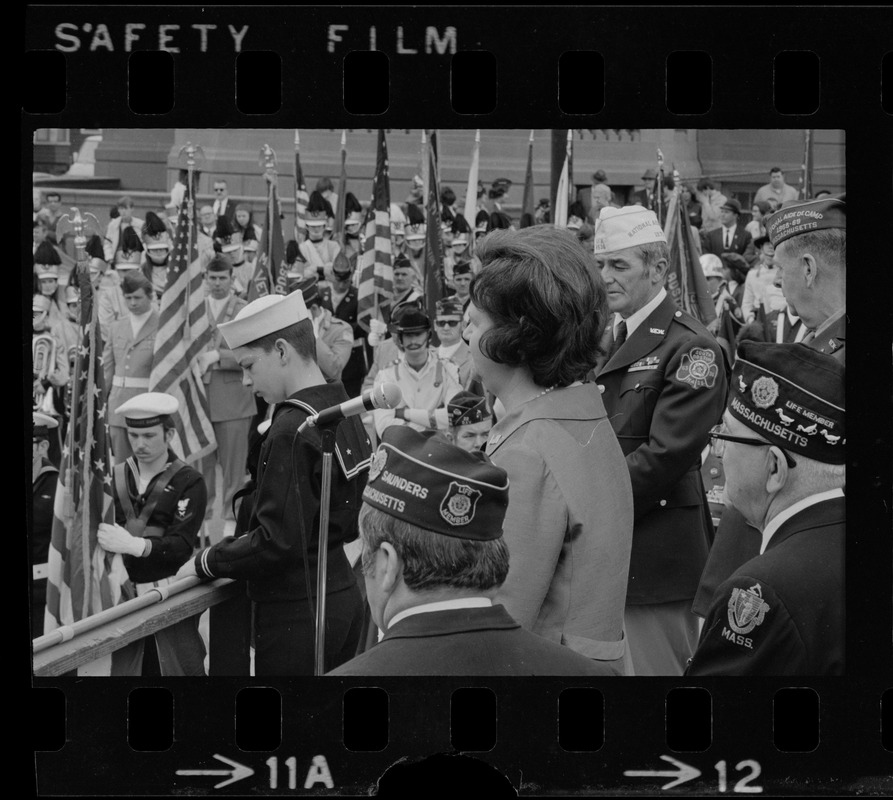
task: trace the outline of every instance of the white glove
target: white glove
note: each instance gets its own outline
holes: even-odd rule
[[[179,569],[174,576],[174,581],[186,577],[197,576],[194,557],[190,557]]]
[[[98,527],[98,541],[101,547],[108,552],[126,554],[141,558],[145,550],[145,542],[143,538],[134,536],[124,528],[115,524],[100,523]]]
[[[380,335],[373,331],[369,331],[371,332],[367,336],[367,341],[370,346],[375,347],[381,343],[381,339]]]
[[[219,361],[220,357],[218,349],[200,353],[197,358],[201,375],[205,373],[211,365]]]
[[[370,319],[370,332],[373,332],[379,335],[387,334],[387,325],[381,320],[376,318]]]

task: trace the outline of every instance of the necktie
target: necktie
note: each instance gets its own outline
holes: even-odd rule
[[[729,249],[731,246],[731,233],[730,229],[725,229],[724,233],[725,235],[725,246],[724,244],[725,249]]]
[[[218,216],[220,216],[222,210],[220,201],[218,200],[219,201],[215,201],[214,208],[214,213]]]
[[[624,343],[627,336],[627,327],[625,321],[621,320],[617,328],[610,350],[608,360],[612,358]]]

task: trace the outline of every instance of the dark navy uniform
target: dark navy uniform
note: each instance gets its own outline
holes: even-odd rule
[[[628,608],[690,601],[694,597],[714,532],[701,475],[701,453],[707,444],[709,429],[720,421],[726,399],[727,369],[722,349],[705,327],[690,315],[678,309],[669,293],[653,312],[634,331],[611,359],[596,372],[606,410],[629,467],[634,501],[634,529],[626,603]],[[630,635],[630,649],[636,666],[636,643]],[[687,635],[692,647],[697,633],[692,628]],[[677,664],[680,675],[687,655]],[[654,663],[667,661],[662,655]]]
[[[138,489],[138,468],[132,457],[115,467],[115,522],[128,530],[132,535],[150,539],[152,545],[148,555],[141,557],[124,555],[124,563],[132,586],[124,586],[124,599],[141,594],[154,586],[163,586],[191,556],[198,542],[198,533],[204,520],[207,501],[207,489],[201,473],[181,461],[169,450],[167,466],[163,472],[153,477],[142,495]],[[204,645],[198,633],[198,615],[158,631],[154,636],[161,674],[168,676],[204,676]],[[143,659],[145,640],[139,640],[112,654],[112,675],[143,675]]]
[[[308,598],[316,595],[316,582],[322,457],[319,432],[315,427],[296,437],[298,427],[312,414],[349,399],[340,381],[305,388],[276,406],[271,425],[261,447],[252,515],[245,535],[223,541],[196,555],[195,570],[201,578],[227,577],[247,580],[247,596],[255,603],[255,675],[312,675],[314,671],[314,619]],[[327,561],[326,668],[333,668],[355,654],[362,620],[362,605],[353,572],[342,546],[358,536],[357,519],[372,447],[358,417],[343,421],[337,428],[335,456],[333,460]]]
[[[770,539],[765,552],[742,565],[717,590],[704,625],[699,646],[686,672],[693,676],[744,675],[766,676],[783,675],[844,675],[844,598],[845,498],[838,497],[808,507],[784,522]]]
[[[818,351],[832,356],[845,365],[845,348],[847,315],[843,314],[825,330],[816,336],[809,336],[804,340],[804,344]]]

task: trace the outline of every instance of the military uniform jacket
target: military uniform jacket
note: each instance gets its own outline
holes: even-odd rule
[[[401,425],[408,425],[416,430],[421,430],[437,428],[445,431],[448,427],[446,405],[461,389],[455,364],[439,358],[435,349],[429,349],[427,362],[421,370],[417,371],[407,365],[403,354],[393,362],[379,371],[375,378],[374,385],[379,386],[385,383],[395,383],[403,393],[401,407],[428,411],[434,417],[435,425],[425,427],[396,419],[394,410],[377,408],[373,410],[373,418],[377,434],[380,436],[387,427],[394,424]]]
[[[708,441],[708,432],[720,419],[725,405],[727,378],[723,353],[715,338],[695,319],[679,309],[669,294],[597,373],[597,383],[603,387],[603,402],[629,467],[635,510],[635,523],[629,578],[628,604],[656,604],[693,598],[706,560],[712,525],[700,473],[700,455]]]
[[[771,538],[764,553],[743,564],[717,590],[703,628],[700,642],[687,670],[686,675],[750,675],[755,676],[800,675],[844,675],[844,619],[845,498],[838,497],[808,507],[784,522]]]
[[[230,321],[247,305],[246,301],[233,294],[229,298],[219,316],[215,319],[212,314],[210,304],[206,301],[206,307],[212,331],[212,339],[208,349],[219,351],[219,361],[211,365],[202,377],[209,397],[210,415],[212,422],[219,422],[253,417],[257,412],[255,401],[252,391],[242,385],[243,372],[232,351],[227,345],[218,329],[219,325]]]
[[[523,629],[500,604],[490,607],[461,608],[415,614],[405,618],[389,628],[381,642],[357,657],[328,673],[333,676],[422,675],[565,675],[572,676],[595,675],[609,676],[616,673],[609,666],[585,657]]]
[[[125,427],[124,417],[114,411],[123,403],[135,396],[149,391],[149,379],[153,363],[155,339],[159,318],[158,313],[154,308],[134,339],[130,316],[115,321],[110,327],[108,339],[105,344],[103,356],[104,377],[109,394],[108,405],[108,421],[111,426]],[[124,382],[123,386],[114,385],[115,381]]]
[[[372,349],[366,342],[366,331],[357,323],[358,313],[358,289],[352,285],[346,294],[341,300],[333,312],[334,316],[351,326],[353,338],[351,354],[342,371],[341,379],[347,385],[359,387],[364,379],[372,360]],[[331,290],[327,295],[330,305],[332,301]]]
[[[622,631],[633,524],[632,491],[623,456],[595,385],[587,383],[560,389],[528,401],[498,421],[487,440],[486,453],[496,465],[507,471],[509,480],[509,502],[503,532],[510,555],[510,570],[496,597],[524,628],[596,660],[611,661],[622,659],[625,649]]]
[[[202,475],[191,467],[184,465],[171,477],[157,501],[146,523],[146,529],[154,528],[161,535],[152,537],[152,549],[147,557],[124,556],[124,564],[133,583],[147,583],[173,576],[192,554],[197,543],[197,536],[204,519],[207,501],[207,489]],[[143,494],[139,494],[136,462],[130,457],[124,464],[125,485],[124,490],[129,497],[134,512],[139,515],[153,496],[153,491],[162,474],[154,476]],[[115,520],[118,525],[127,527],[128,519],[118,493],[119,486],[115,483]],[[177,457],[169,450],[168,464]]]
[[[289,601],[306,598],[308,593],[316,595],[316,585],[322,456],[319,431],[314,427],[297,436],[298,429],[308,416],[349,399],[341,383],[333,382],[307,388],[295,393],[286,401],[277,405],[259,456],[253,512],[245,536],[227,539],[199,553],[195,560],[197,574],[204,578],[228,577],[246,579],[248,597],[257,602]],[[357,538],[357,520],[371,455],[371,444],[357,416],[343,420],[337,429],[336,452],[333,458],[327,560],[327,591],[331,593],[355,585],[355,579],[342,545]]]
[[[843,314],[818,336],[812,337],[805,344],[814,349],[832,356],[841,362],[845,364],[845,351],[847,316]]]
[[[41,565],[46,571],[54,517],[54,503],[59,470],[45,458],[37,477],[33,482],[31,540],[31,558],[32,566]],[[45,601],[46,593],[47,577],[32,581],[32,603],[39,603]]]

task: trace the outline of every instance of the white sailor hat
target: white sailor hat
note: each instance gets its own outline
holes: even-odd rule
[[[49,431],[58,427],[58,421],[53,417],[38,411],[33,411],[33,436],[47,436]]]
[[[258,249],[258,244],[257,239],[251,238],[249,239],[244,239],[242,243],[243,250],[246,252],[256,252]]]
[[[287,295],[271,294],[257,299],[245,306],[231,322],[220,324],[218,328],[230,349],[246,345],[263,337],[281,330],[310,317],[301,292],[293,292]]]
[[[601,210],[595,233],[594,249],[596,254],[605,254],[636,246],[658,242],[667,242],[657,217],[654,213],[640,205],[632,205],[621,208],[606,207]]]
[[[38,279],[54,279],[58,280],[59,275],[57,266],[53,264],[35,264],[34,270]]]
[[[32,301],[32,311],[37,312],[46,312],[50,310],[51,306],[51,299],[41,294],[34,294]]]
[[[178,399],[169,394],[160,392],[146,392],[132,398],[116,408],[115,413],[123,416],[128,427],[145,428],[163,424],[164,418],[176,413],[179,406]]]
[[[137,250],[126,253],[122,250],[118,250],[115,254],[114,268],[118,270],[127,270],[139,268],[142,256],[141,252]]]

